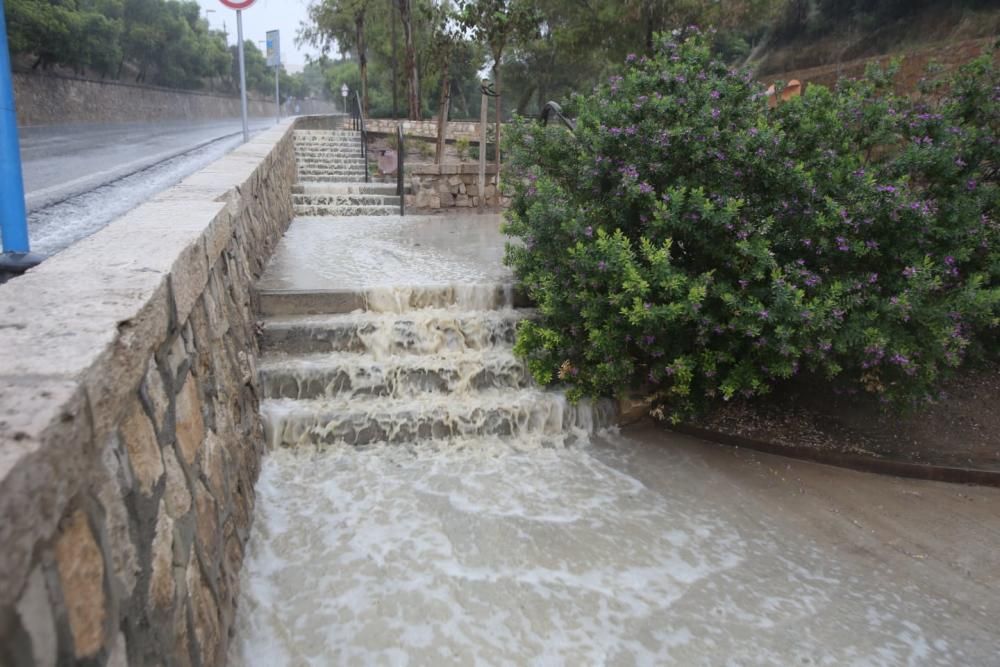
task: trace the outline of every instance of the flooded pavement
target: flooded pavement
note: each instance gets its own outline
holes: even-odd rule
[[[502,263],[505,239],[500,230],[501,216],[471,214],[460,216],[369,216],[296,219],[277,248],[267,270],[258,283],[260,290],[312,290],[392,288],[404,289],[417,287],[451,285],[462,287],[513,282],[510,272]]]
[[[259,284],[264,311],[261,363],[262,413],[272,450],[263,464],[229,660],[236,665],[997,665],[996,621],[1000,608],[1000,491],[884,478],[715,447],[650,427],[611,431],[603,406],[571,405],[560,392],[535,388],[512,348],[516,323],[533,312],[511,307],[509,274],[500,264],[503,241],[497,216],[410,217],[296,219]]]
[[[257,513],[243,576],[237,635],[230,656],[234,665],[412,664],[663,665],[994,665],[997,657],[996,619],[1000,608],[1000,495],[998,491],[883,478],[763,456],[740,459],[732,451],[642,428],[566,447],[543,447],[493,440],[277,450],[266,460],[258,487]]]

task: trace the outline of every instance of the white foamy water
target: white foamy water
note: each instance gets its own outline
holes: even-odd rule
[[[947,623],[947,605],[912,586],[893,588],[881,583],[887,572],[839,565],[818,547],[758,517],[739,522],[740,512],[717,501],[672,488],[697,470],[680,459],[663,484],[651,489],[628,470],[643,465],[628,442],[611,434],[595,444],[540,448],[487,437],[396,446],[303,448],[275,450],[265,462],[258,488],[257,512],[241,582],[242,596],[229,663],[236,665],[637,665],[918,665],[981,664],[940,635]]]
[[[502,265],[505,237],[500,233],[501,219],[498,215],[472,215],[459,216],[366,216],[296,219],[277,248],[271,263],[260,283],[263,289],[374,289],[373,302],[378,309],[394,307],[392,301],[381,307],[375,300],[385,295],[378,288],[399,292],[413,288],[403,286],[447,286],[467,294],[493,289],[500,283],[512,282],[510,271]]]

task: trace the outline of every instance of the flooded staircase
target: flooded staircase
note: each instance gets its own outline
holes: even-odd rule
[[[338,130],[295,130],[294,135],[295,153],[297,165],[298,182],[293,188],[293,204],[296,216],[319,216],[399,215],[399,202],[395,184],[365,183],[365,164],[362,155],[361,132],[339,128]]]
[[[571,405],[562,393],[537,388],[512,349],[517,323],[532,314],[530,310],[514,308],[511,290],[477,287],[467,289],[381,290],[329,298],[302,299],[302,295],[261,295],[264,314],[260,376],[264,398],[261,407],[271,447],[322,444],[412,443],[418,441],[493,438],[536,444],[563,442],[586,434],[611,420],[611,406]]]

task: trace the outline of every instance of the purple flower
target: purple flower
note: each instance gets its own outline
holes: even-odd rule
[[[602,260],[598,264],[598,269],[601,271],[605,271],[607,267],[607,266],[606,262]]]
[[[746,289],[750,282],[744,279],[742,279],[738,281],[738,282],[741,288]]]
[[[642,182],[639,187],[640,192],[644,194],[648,194],[653,192],[654,188],[650,184],[646,182]]]
[[[637,55],[634,53],[629,53],[626,58],[626,62],[628,63],[632,63],[633,62],[637,59]]]
[[[877,282],[878,280],[878,272],[874,272],[869,274],[868,281],[869,284],[873,284]]]
[[[718,119],[720,115],[720,110],[714,107],[711,111],[711,115],[713,119]]]
[[[913,278],[917,273],[917,269],[913,267],[907,267],[903,270],[902,275],[907,278]]]
[[[766,309],[762,309],[762,310],[758,312],[758,316],[762,319],[768,319],[770,315],[768,310]]]
[[[713,99],[719,99],[720,95],[719,91],[715,90],[712,90],[709,96]]]
[[[977,186],[977,181],[974,179],[970,179],[967,183],[967,189],[970,191],[975,190]]]
[[[584,235],[588,237],[592,237],[593,235],[593,230],[592,226],[589,226],[584,229]]]

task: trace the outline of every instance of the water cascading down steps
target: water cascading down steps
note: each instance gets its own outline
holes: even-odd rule
[[[296,216],[398,215],[400,203],[395,184],[365,183],[365,166],[361,151],[361,132],[341,129],[336,130],[295,130],[294,135],[295,152],[298,171],[298,182],[293,188],[293,203]]]
[[[467,289],[447,288],[419,290],[385,289],[358,295],[366,307],[357,311],[316,313],[314,301],[283,301],[280,296],[262,299],[265,315],[262,336],[262,358],[259,369],[264,398],[261,408],[271,447],[317,444],[365,445],[379,442],[402,443],[431,440],[466,440],[491,437],[536,445],[565,443],[610,422],[612,415],[609,405],[570,404],[561,392],[543,390],[534,385],[522,361],[511,352],[518,321],[531,316],[531,310],[513,308],[510,290],[478,287]]]

